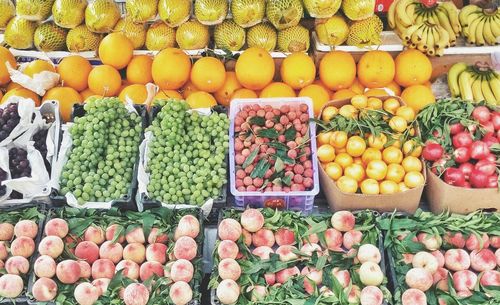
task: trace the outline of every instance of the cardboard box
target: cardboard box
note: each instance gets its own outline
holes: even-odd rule
[[[346,210],[356,210],[369,209],[381,212],[392,212],[395,210],[412,214],[418,209],[424,188],[423,186],[400,193],[394,194],[381,194],[377,195],[353,194],[344,193],[336,186],[336,182],[329,177],[321,166],[319,166],[319,173],[321,188],[324,193],[330,207],[331,211]],[[338,108],[342,106],[350,103],[350,99],[344,99],[346,100],[332,101],[324,105],[323,109],[328,106],[334,106]],[[396,97],[387,96],[385,97],[378,97],[383,101],[389,98],[395,98],[399,100],[401,104],[404,104],[400,98]],[[426,179],[426,173],[424,169],[423,174]]]
[[[426,195],[429,202],[430,208],[433,213],[440,213],[447,210],[453,213],[462,214],[467,214],[479,209],[487,209],[493,211],[500,211],[500,191],[497,189],[471,189],[452,186],[446,183],[431,171],[427,168],[427,178],[428,176],[426,191]]]

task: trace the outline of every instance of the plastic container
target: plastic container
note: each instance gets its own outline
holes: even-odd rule
[[[313,121],[309,123],[309,130],[311,153],[311,159],[313,166],[313,187],[310,191],[282,192],[241,192],[236,189],[235,181],[236,179],[235,175],[236,171],[234,149],[234,140],[235,136],[234,123],[235,116],[241,111],[244,106],[249,104],[268,105],[275,107],[286,105],[302,103],[308,105],[309,118],[314,118],[313,105],[312,100],[307,97],[300,97],[298,98],[272,98],[242,99],[236,99],[231,102],[230,117],[230,147],[229,145],[230,157],[230,181],[231,185],[230,189],[235,198],[234,206],[243,208],[248,206],[255,207],[269,207],[299,211],[306,213],[310,213],[313,208],[315,196],[319,193],[319,183],[318,168],[316,152],[316,125]]]
[[[139,159],[139,153],[137,156],[133,171],[131,183],[127,194],[123,197],[112,201],[111,204],[112,207],[116,207],[123,210],[137,210],[137,206],[135,200],[135,194],[137,190],[137,175]],[[67,204],[66,196],[60,194],[59,190],[53,189],[50,195],[51,205],[57,207],[61,207]],[[143,130],[141,133],[141,137],[140,142],[142,142],[144,135],[144,129],[148,126],[148,121],[147,110],[145,105],[134,105],[135,110],[137,111],[139,115],[142,119],[142,124]],[[84,105],[78,104],[73,105],[72,120],[76,117],[81,117],[85,115]]]

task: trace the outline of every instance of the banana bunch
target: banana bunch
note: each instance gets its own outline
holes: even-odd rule
[[[452,1],[438,3],[430,7],[426,6],[417,0],[395,0],[390,7],[388,13],[388,22],[390,27],[393,28],[403,41],[404,45],[410,48],[417,48],[431,56],[441,56],[444,52],[444,48],[455,45],[458,36],[462,29],[459,20],[459,15],[458,10]]]
[[[495,45],[500,43],[500,9],[483,9],[475,5],[467,5],[460,11],[459,18],[460,23],[463,29],[463,33],[466,38],[468,43],[480,46],[487,44],[488,45]]]
[[[470,66],[462,62],[460,62],[453,65],[448,72],[448,83],[451,94],[454,97],[461,97],[462,99],[476,102],[485,101],[490,104],[495,105],[500,105],[500,75],[488,67],[478,65]]]

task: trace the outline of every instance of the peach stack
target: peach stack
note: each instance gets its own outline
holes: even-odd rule
[[[270,301],[265,299],[282,286],[287,286],[288,281],[302,284],[304,299],[317,297],[318,293],[327,296],[333,296],[335,290],[328,279],[335,278],[341,286],[350,303],[360,302],[364,305],[381,305],[385,295],[379,287],[385,279],[380,264],[382,255],[376,246],[367,242],[362,231],[356,229],[356,217],[349,211],[339,211],[331,216],[322,216],[320,224],[311,228],[310,224],[319,220],[292,212],[273,211],[269,209],[247,209],[236,217],[223,219],[218,226],[219,241],[216,247],[215,256],[216,267],[212,276],[219,283],[213,286],[216,290],[216,295],[222,304],[235,304],[243,293],[250,293],[252,301]],[[253,263],[268,267],[258,271],[260,276],[256,282],[253,276],[250,284],[240,284],[249,282],[248,275],[244,268]],[[340,268],[333,259],[335,255],[340,255],[351,261],[355,267],[350,270]],[[318,270],[315,265],[318,259],[326,255],[325,267]],[[288,226],[281,226],[277,219],[286,219],[292,217],[294,221],[288,220]],[[358,272],[354,279],[351,272]],[[264,215],[272,216],[267,220]],[[277,264],[281,267],[269,267]]]
[[[7,222],[0,223],[0,270],[5,268],[6,274],[0,276],[0,299],[4,298],[9,299],[14,299],[21,295],[24,289],[24,279],[30,270],[30,259],[35,250],[35,239],[38,233],[38,225],[34,220],[23,219],[14,224]]]
[[[153,227],[147,236],[142,226],[132,225],[125,227],[117,223],[110,224],[105,228],[92,224],[79,237],[70,231],[68,224],[64,219],[54,218],[47,222],[44,230],[45,236],[41,241],[38,248],[39,255],[34,265],[34,272],[37,278],[32,290],[32,295],[36,301],[43,302],[54,300],[58,294],[58,285],[76,285],[73,297],[79,305],[92,305],[105,293],[111,281],[120,270],[122,277],[128,278],[134,282],[123,289],[120,295],[126,305],[146,305],[150,297],[150,288],[142,283],[154,284],[154,280],[147,281],[152,277],[165,277],[169,279],[170,287],[170,296],[174,305],[183,305],[191,301],[193,294],[189,282],[193,279],[194,267],[191,261],[198,255],[198,247],[195,239],[200,232],[200,224],[197,218],[191,215],[185,215],[179,221],[171,240],[166,229],[159,227]]]

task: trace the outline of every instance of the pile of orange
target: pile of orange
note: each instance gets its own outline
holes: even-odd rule
[[[403,143],[399,142],[400,135],[408,130],[410,134],[415,133],[410,124],[415,120],[415,112],[410,106],[402,106],[396,98],[388,98],[383,101],[376,97],[367,97],[363,95],[356,95],[351,99],[351,103],[338,108],[331,106],[326,107],[322,113],[323,121],[329,121],[338,115],[351,119],[356,119],[360,112],[370,109],[375,110],[382,109],[392,114],[387,119],[391,130],[382,130],[377,134],[349,134],[342,130],[322,132],[318,135],[318,146],[317,155],[322,167],[327,175],[336,182],[337,187],[344,193],[381,194],[394,194],[424,185],[425,180],[422,173],[423,164],[419,158],[423,148],[417,144],[412,138]]]

